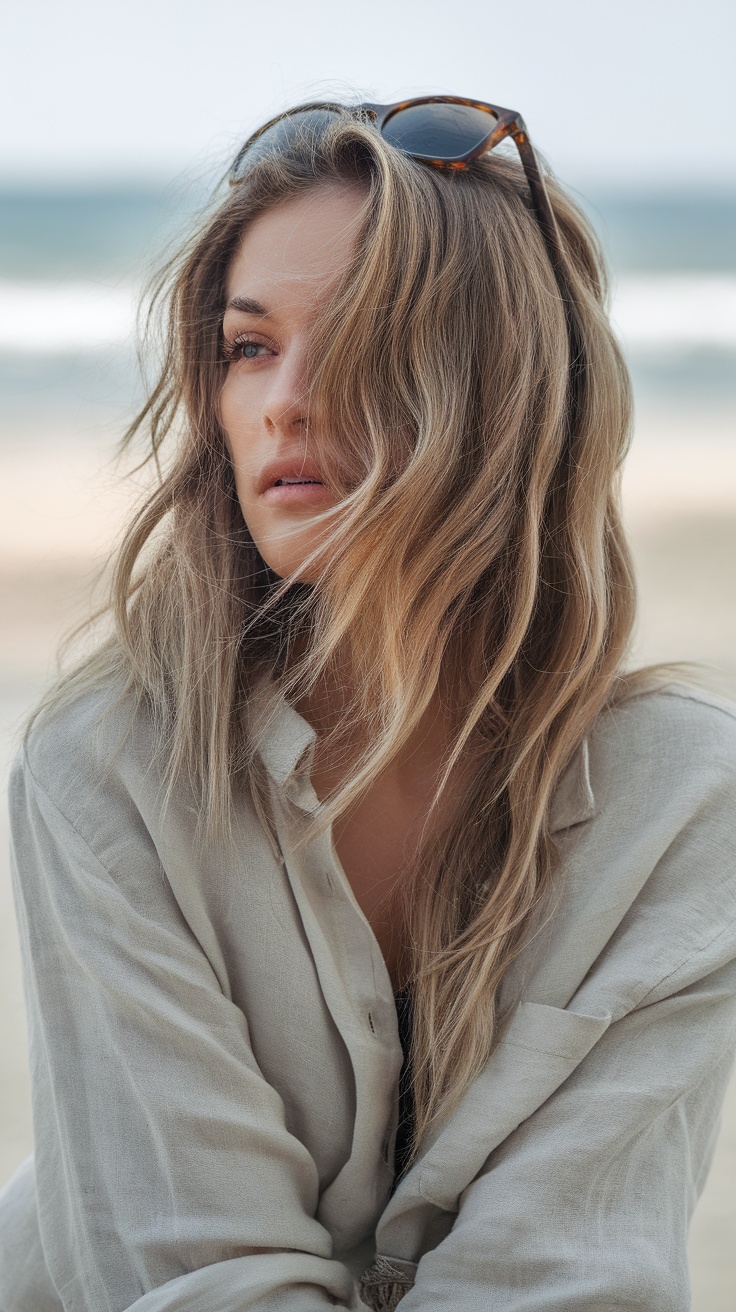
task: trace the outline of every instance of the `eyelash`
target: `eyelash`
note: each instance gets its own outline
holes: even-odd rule
[[[245,357],[238,354],[240,348],[249,345],[260,347],[267,351],[271,350],[270,344],[261,340],[259,340],[247,333],[240,335],[231,341],[225,340],[223,343],[223,352],[225,359],[231,362],[244,362],[248,359],[253,360],[260,358],[260,356]]]

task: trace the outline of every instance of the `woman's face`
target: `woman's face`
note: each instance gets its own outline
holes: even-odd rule
[[[227,284],[227,304],[223,327],[229,365],[220,403],[220,416],[234,468],[236,488],[245,522],[266,564],[281,577],[297,570],[319,543],[323,527],[315,523],[316,515],[335,504],[335,497],[321,481],[319,424],[309,412],[308,345],[313,324],[351,258],[365,195],[361,187],[335,184],[320,186],[298,198],[281,203],[255,220],[249,227],[230,267]]]

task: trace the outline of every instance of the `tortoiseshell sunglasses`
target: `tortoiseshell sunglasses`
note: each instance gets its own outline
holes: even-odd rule
[[[559,234],[537,157],[520,114],[493,104],[452,96],[428,96],[385,105],[366,103],[355,106],[326,103],[300,105],[269,121],[250,137],[239,152],[230,170],[229,179],[232,186],[241,181],[255,162],[267,154],[288,148],[297,132],[305,129],[319,131],[328,127],[332,114],[348,114],[372,123],[388,143],[417,160],[437,168],[460,170],[510,137],[517,147],[528,183],[533,207],[556,273],[561,273],[561,248]]]

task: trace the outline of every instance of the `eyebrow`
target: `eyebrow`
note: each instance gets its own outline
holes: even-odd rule
[[[233,309],[248,314],[260,316],[267,316],[267,311],[264,306],[254,299],[236,296],[227,304],[227,309]]]

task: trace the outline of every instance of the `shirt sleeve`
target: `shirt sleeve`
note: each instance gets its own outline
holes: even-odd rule
[[[315,1218],[318,1199],[317,1167],[303,1144],[285,1128],[282,1101],[260,1072],[250,1046],[246,1015],[222,993],[212,968],[181,914],[150,838],[141,827],[119,846],[116,868],[94,851],[24,766],[16,768],[11,786],[14,872],[28,1006],[39,1224],[48,1270],[66,1312],[249,1312],[362,1307],[351,1273],[331,1256],[331,1236]]]
[[[401,1312],[425,1312],[451,1306],[459,1312],[651,1312],[688,1312],[691,1306],[687,1260],[687,1232],[693,1208],[704,1183],[716,1140],[719,1113],[732,1066],[736,1036],[736,962],[731,961],[675,992],[655,998],[613,1023],[569,1078],[493,1152],[480,1175],[464,1190],[450,1235],[419,1261],[414,1287],[401,1302]],[[691,976],[698,973],[698,961],[689,963]]]

